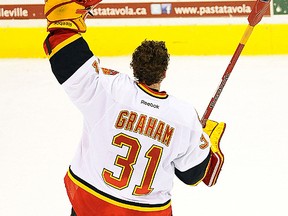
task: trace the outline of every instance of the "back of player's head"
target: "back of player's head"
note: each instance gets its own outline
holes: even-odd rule
[[[165,78],[165,74],[167,69],[170,58],[170,56],[166,47],[165,42],[161,41],[146,40],[141,43],[141,45],[136,48],[132,56],[132,60],[130,64],[133,70],[133,74],[137,81],[146,85],[150,85],[161,82]]]

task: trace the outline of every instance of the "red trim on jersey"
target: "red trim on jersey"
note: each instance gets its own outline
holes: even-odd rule
[[[45,41],[43,45],[44,50],[47,56],[49,53],[49,49],[53,50],[55,47],[64,41],[76,34],[78,34],[77,32],[67,29],[62,29],[51,32],[49,35],[48,35],[46,40],[48,40],[50,48],[47,47],[47,42]]]
[[[102,195],[102,199],[100,193],[98,197],[94,194],[88,192],[89,188],[87,189],[80,182],[78,186],[77,179],[74,179],[69,170],[64,179],[67,192],[69,198],[74,210],[78,216],[111,216],[112,214],[116,216],[124,215],[127,216],[172,216],[172,209],[170,204],[165,210],[146,211],[148,207],[143,207],[143,212],[138,205],[138,207],[134,206],[135,209],[126,208],[124,207],[128,205],[123,202],[123,206],[115,201],[109,198],[108,197],[104,200]],[[107,202],[111,200],[111,203]],[[130,207],[133,208],[133,206]]]

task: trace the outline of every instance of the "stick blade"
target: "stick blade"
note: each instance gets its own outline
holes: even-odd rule
[[[257,0],[248,18],[249,23],[251,26],[255,26],[256,25],[260,22],[267,10],[270,6],[270,1],[272,0]]]

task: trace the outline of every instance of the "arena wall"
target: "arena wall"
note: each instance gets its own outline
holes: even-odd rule
[[[226,8],[235,10],[235,15],[214,12],[217,9],[225,8],[220,5],[213,6],[214,1],[210,1],[211,4],[195,1],[193,6],[199,10],[194,15],[165,13],[168,11],[161,11],[161,7],[166,10],[167,2],[154,0],[149,3],[137,0],[121,1],[104,0],[105,3],[101,11],[95,11],[98,16],[87,20],[88,31],[82,35],[88,42],[92,50],[99,56],[109,56],[130,55],[134,48],[138,45],[145,39],[162,40],[166,41],[169,52],[173,55],[228,55],[233,54],[248,24],[247,18],[249,13],[248,9],[252,7],[255,1],[251,0],[238,2],[239,6],[231,6],[229,1],[222,1]],[[43,41],[47,35],[46,26],[46,21],[43,17],[43,5],[42,0],[21,1],[17,0],[10,1],[2,0],[0,7],[0,33],[1,41],[0,58],[41,58],[45,57],[42,47]],[[288,17],[287,12],[288,8],[286,0],[278,2],[278,0],[272,0],[271,6],[268,12],[263,19],[255,28],[243,52],[243,55],[261,55],[288,54]],[[191,9],[191,5],[187,5],[188,1],[179,1],[175,0],[170,2],[174,3],[173,7],[185,5]],[[138,9],[151,9],[146,15],[140,10],[138,14],[129,15],[129,11]],[[111,10],[112,6],[116,8],[113,14],[107,14],[107,7]],[[155,6],[161,6],[159,11]],[[236,1],[231,1],[234,5]],[[151,7],[151,2],[155,4]]]

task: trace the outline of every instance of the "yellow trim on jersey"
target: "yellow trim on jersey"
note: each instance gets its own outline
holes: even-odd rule
[[[170,207],[171,203],[171,201],[165,205],[159,207],[155,207],[151,206],[152,207],[147,207],[135,206],[119,202],[102,195],[98,193],[94,190],[85,185],[76,179],[74,178],[69,169],[67,173],[69,178],[70,178],[72,182],[87,192],[100,199],[116,206],[124,208],[138,211],[149,212],[159,211],[164,210]]]
[[[72,36],[60,43],[53,49],[50,55],[48,55],[49,60],[55,53],[56,53],[61,49],[67,45],[73,42],[83,36],[79,35],[81,34],[76,34]]]

